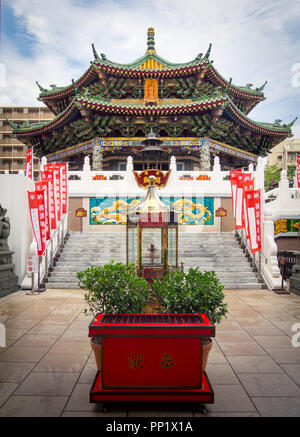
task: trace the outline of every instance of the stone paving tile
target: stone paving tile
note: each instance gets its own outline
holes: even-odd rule
[[[20,382],[28,375],[35,365],[35,363],[9,362],[10,363],[4,362],[0,362],[0,382]]]
[[[282,373],[283,371],[281,367],[274,361],[268,356],[228,356],[227,358],[234,371],[238,374],[241,373]]]
[[[247,355],[251,356],[256,355],[265,355],[266,353],[263,348],[261,348],[258,344],[253,341],[245,342],[233,342],[235,341],[230,342],[218,341],[218,343],[221,349],[226,356],[235,355]]]
[[[259,413],[257,412],[245,412],[247,413],[240,412],[236,413],[234,412],[228,413],[224,412],[220,413],[214,412],[210,412],[207,414],[201,416],[204,417],[245,417],[261,417]]]
[[[47,347],[17,347],[13,345],[13,346],[8,349],[0,354],[0,361],[13,362],[21,362],[34,363],[39,361],[46,353],[48,349]]]
[[[273,314],[264,314],[264,318],[270,321],[272,321],[273,324],[275,324],[279,322],[287,322],[291,324],[298,323],[299,321],[300,320],[296,317],[286,313],[275,313]]]
[[[214,352],[213,350],[209,353],[208,362],[209,363],[214,364],[218,364],[227,363],[227,361],[223,353],[221,352]]]
[[[0,410],[0,417],[59,417],[61,414],[68,399],[68,397],[56,396],[24,396],[19,395],[15,396],[11,396],[10,398],[4,405]]]
[[[65,411],[77,411],[86,412],[95,411],[99,411],[99,405],[90,403],[89,399],[89,395],[91,387],[91,384],[76,384],[74,389],[64,410]]]
[[[206,406],[209,413],[214,412],[222,412],[226,413],[230,412],[234,413],[255,412],[257,411],[251,400],[244,389],[241,385],[214,385],[214,392],[215,393],[214,400],[214,404],[207,404]],[[199,413],[195,413],[195,416],[201,415]]]
[[[60,340],[55,343],[51,349],[50,348],[49,354],[55,354],[62,355],[60,354],[69,355],[83,355],[87,356],[90,353],[91,349],[90,342],[88,338],[86,341],[75,341],[77,342],[64,341]]]
[[[216,384],[216,385],[227,384],[240,384],[240,383],[237,377],[232,369],[229,364],[221,363],[208,363],[206,371],[208,372],[210,381],[213,386]]]
[[[93,382],[94,381],[97,370],[95,362],[94,363],[90,363],[88,362],[85,366],[82,372],[78,381],[78,383],[86,384],[90,384],[90,386]]]
[[[282,364],[281,366],[288,375],[300,386],[300,364]]]
[[[42,319],[42,323],[48,325],[48,324],[53,325],[62,325],[69,324],[73,321],[74,317],[72,316],[68,316],[68,317],[61,315],[54,315],[50,314]]]
[[[127,417],[127,412],[124,408],[124,410],[119,410],[115,408],[111,408],[113,409],[106,411],[108,412],[94,411],[87,412],[75,411],[66,411],[62,413],[61,417],[104,417],[102,418],[111,417]],[[99,409],[100,411],[100,406]]]
[[[15,342],[15,347],[20,346],[25,347],[29,346],[36,347],[49,347],[58,339],[58,335],[49,335],[51,334],[45,335],[35,335],[27,334]]]
[[[294,322],[282,322],[272,321],[272,322],[274,325],[275,326],[287,335],[291,337],[295,334],[294,333],[292,330],[292,326],[294,325]]]
[[[291,339],[287,336],[272,336],[268,335],[270,336],[256,336],[252,337],[265,349],[274,348],[291,348],[292,346]]]
[[[272,326],[272,323],[268,320],[265,318],[261,316],[256,316],[258,317],[236,317],[236,321],[242,326],[266,326],[264,325]]]
[[[18,339],[24,335],[28,332],[28,329],[17,329],[9,328],[11,329],[6,329],[6,339],[13,339],[17,340]]]
[[[237,331],[234,330],[230,331],[217,331],[216,336],[217,340],[221,342],[237,342],[252,341],[252,340],[251,336],[244,331],[241,330]]]
[[[239,374],[239,377],[244,387],[248,393],[250,397],[259,396],[300,396],[300,389],[290,377],[285,374],[274,374],[276,373],[268,374],[252,374]]]
[[[281,348],[269,348],[267,352],[277,363],[282,364],[291,364],[296,363],[294,364],[300,363],[300,352],[299,348],[293,348],[289,349]],[[1,359],[1,354],[0,357]]]
[[[17,383],[1,382],[0,383],[0,407],[4,404],[6,400],[10,397],[13,392],[14,392],[18,385]]]
[[[34,369],[34,372],[67,372],[76,373],[81,372],[86,362],[86,356],[82,355],[55,355],[47,354],[38,364]]]
[[[47,325],[42,322],[37,325],[31,329],[28,333],[34,335],[50,335],[54,334],[58,335],[62,335],[65,330],[67,330],[68,326],[69,325],[57,325],[53,324]]]
[[[253,397],[252,400],[255,405],[261,416],[266,417],[300,417],[300,397],[289,397],[279,396],[277,397]]]
[[[281,329],[274,326],[243,326],[244,330],[249,334],[252,336],[262,336],[266,335],[277,336],[283,336],[286,334]]]
[[[169,403],[162,403],[159,407],[157,403],[153,404],[148,403],[144,405],[140,404],[134,405],[127,404],[128,417],[194,417],[193,406],[189,406],[184,403],[179,405],[173,404],[172,406],[172,402]]]
[[[26,378],[16,391],[15,394],[26,395],[44,395],[65,396],[69,396],[71,393],[74,387],[79,375],[78,373],[67,373],[45,372],[31,372]]]
[[[61,337],[61,340],[64,341],[84,341],[88,340],[89,342],[88,331],[89,330],[78,330],[72,329],[70,328],[65,331]]]

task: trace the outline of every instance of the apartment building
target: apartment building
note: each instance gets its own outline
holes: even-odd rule
[[[293,139],[287,139],[283,141],[274,147],[270,150],[270,154],[268,156],[268,164],[273,165],[277,164],[282,167],[286,169],[287,167],[292,165],[296,165],[296,155],[299,154],[300,156],[300,138],[295,138]]]
[[[26,146],[15,138],[11,138],[12,129],[7,120],[17,124],[21,124],[25,121],[31,123],[35,123],[47,121],[53,119],[54,115],[46,106],[40,107],[39,106],[33,107],[13,106],[15,107],[0,107],[0,174],[8,171],[11,173],[18,173],[20,169],[25,171],[27,146]],[[39,171],[39,158],[34,158],[34,168],[35,176],[37,176]]]

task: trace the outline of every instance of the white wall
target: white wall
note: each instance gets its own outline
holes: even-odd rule
[[[18,284],[20,285],[25,274],[26,264],[26,257],[29,252],[29,247],[33,239],[33,235],[28,206],[27,191],[35,190],[33,181],[22,174],[0,174],[0,202],[3,208],[7,209],[7,215],[10,219],[11,227],[8,241],[9,249],[15,252],[13,255],[13,262],[15,266],[15,271],[18,278]]]

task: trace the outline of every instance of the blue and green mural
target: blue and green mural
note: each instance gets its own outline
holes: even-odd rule
[[[194,197],[161,197],[161,199],[167,206],[174,206],[176,211],[179,213],[178,218],[178,224],[197,225],[214,225],[214,197]],[[126,224],[126,215],[129,208],[139,203],[143,200],[143,197],[105,197],[101,198],[90,198],[90,225],[109,224]]]

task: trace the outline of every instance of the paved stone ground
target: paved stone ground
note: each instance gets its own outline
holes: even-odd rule
[[[52,416],[72,417],[77,416],[134,417],[138,416],[155,417],[199,417],[199,413],[193,411],[191,406],[182,404],[178,406],[167,404],[160,406],[156,404],[138,405],[116,405],[107,413],[102,413],[97,405],[89,403],[89,392],[96,370],[87,335],[87,330],[91,317],[83,314],[84,304],[82,290],[50,290],[37,296],[27,296],[22,290],[0,299],[0,321],[6,325],[6,348],[0,348],[0,416]],[[278,295],[266,290],[244,291],[229,291],[225,292],[229,310],[228,316],[216,329],[216,337],[209,359],[207,371],[215,392],[215,404],[207,406],[208,416],[300,416],[300,349],[292,346],[291,341],[293,324],[300,323],[300,297],[295,295]]]

